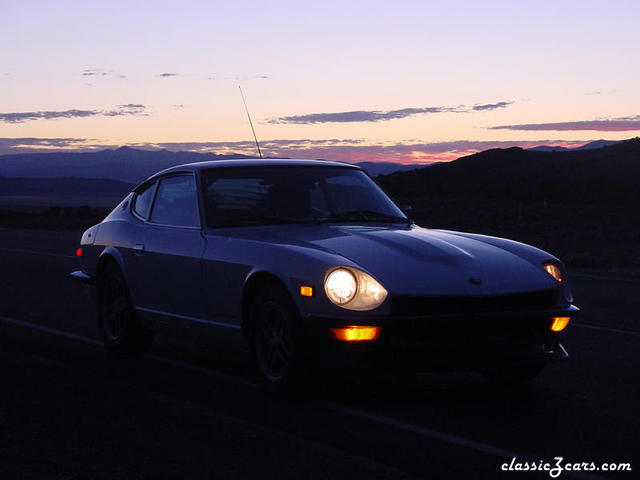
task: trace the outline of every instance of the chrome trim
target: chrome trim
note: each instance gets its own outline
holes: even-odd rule
[[[129,211],[133,216],[147,224],[154,226],[176,228],[192,230],[202,230],[202,226],[201,209],[198,192],[198,179],[195,172],[171,172],[164,175],[160,175],[153,179],[154,184],[153,185],[154,190],[153,197],[149,211],[148,217],[144,218],[135,212],[134,206],[138,195],[138,193],[134,191],[135,195],[130,203]],[[198,210],[198,216],[199,226],[188,226],[165,224],[157,223],[151,221],[151,217],[155,204],[161,181],[170,178],[177,177],[180,176],[192,176],[196,187],[196,203]],[[149,178],[145,182],[150,180]]]
[[[142,217],[136,212],[135,212],[132,207],[130,213],[135,217],[140,220],[144,222],[147,220]]]
[[[134,195],[129,203],[129,210],[131,214],[142,221],[147,222],[148,219],[151,213],[152,208],[155,201],[155,197],[158,189],[158,181],[156,180],[147,188],[153,188],[153,194],[147,217],[142,216],[135,211],[135,207],[139,193],[134,190]]]
[[[201,230],[201,226],[186,226],[174,225],[157,223],[149,221],[144,222],[151,226],[163,227],[176,228],[192,230]]]
[[[71,278],[79,282],[87,284],[92,284],[93,282],[93,277],[90,275],[80,270],[78,270],[70,273]]]

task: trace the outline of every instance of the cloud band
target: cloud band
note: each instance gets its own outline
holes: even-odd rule
[[[632,131],[640,130],[640,115],[630,117],[622,117],[612,119],[562,122],[548,123],[516,124],[514,125],[502,125],[490,127],[493,130],[507,130],[530,131],[600,131],[609,132]]]
[[[0,122],[11,123],[22,123],[27,121],[40,120],[47,120],[65,118],[82,118],[98,116],[105,116],[110,117],[132,115],[147,115],[145,106],[141,104],[125,104],[117,106],[114,110],[88,110],[72,109],[61,111],[46,111],[22,112],[0,113]]]
[[[270,119],[267,123],[278,124],[307,124],[330,123],[367,122],[373,122],[386,121],[405,118],[416,115],[443,113],[464,113],[495,110],[505,108],[514,102],[501,101],[496,103],[488,104],[478,104],[471,106],[464,106],[416,107],[385,111],[375,110],[363,110],[327,113],[313,113],[307,114],[286,116]]]

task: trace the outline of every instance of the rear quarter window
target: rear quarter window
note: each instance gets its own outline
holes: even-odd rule
[[[144,190],[136,195],[134,200],[133,211],[140,217],[144,219],[148,218],[149,213],[153,199],[156,184],[155,182]]]

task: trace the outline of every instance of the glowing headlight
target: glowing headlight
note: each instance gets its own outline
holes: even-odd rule
[[[543,262],[543,267],[548,274],[550,275],[560,283],[563,283],[564,278],[563,274],[560,268],[556,263],[552,262]]]
[[[373,278],[369,275],[357,269],[344,267],[339,267],[329,272],[325,281],[325,291],[329,299],[335,304],[347,309],[364,311],[373,309],[379,306],[385,299],[387,295],[387,291]]]
[[[334,303],[339,305],[343,305],[352,300],[356,293],[357,285],[356,277],[348,270],[340,267],[329,274],[325,282],[325,290],[330,300]]]

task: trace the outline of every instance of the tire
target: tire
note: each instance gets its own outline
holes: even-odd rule
[[[125,281],[119,268],[114,262],[108,262],[101,271],[97,279],[97,308],[98,326],[104,344],[109,350],[122,355],[140,355],[149,349],[153,341],[154,333],[139,322]]]
[[[251,332],[250,340],[252,353],[263,384],[267,389],[275,393],[292,393],[303,388],[303,380],[307,377],[308,363],[304,357],[302,349],[302,338],[300,329],[299,314],[295,305],[284,288],[277,285],[266,285],[258,291],[253,298],[250,306]]]
[[[496,385],[507,386],[515,386],[524,384],[534,379],[541,371],[544,365],[540,364],[532,364],[530,365],[523,365],[500,367],[485,370],[481,372],[485,379],[491,383]]]

